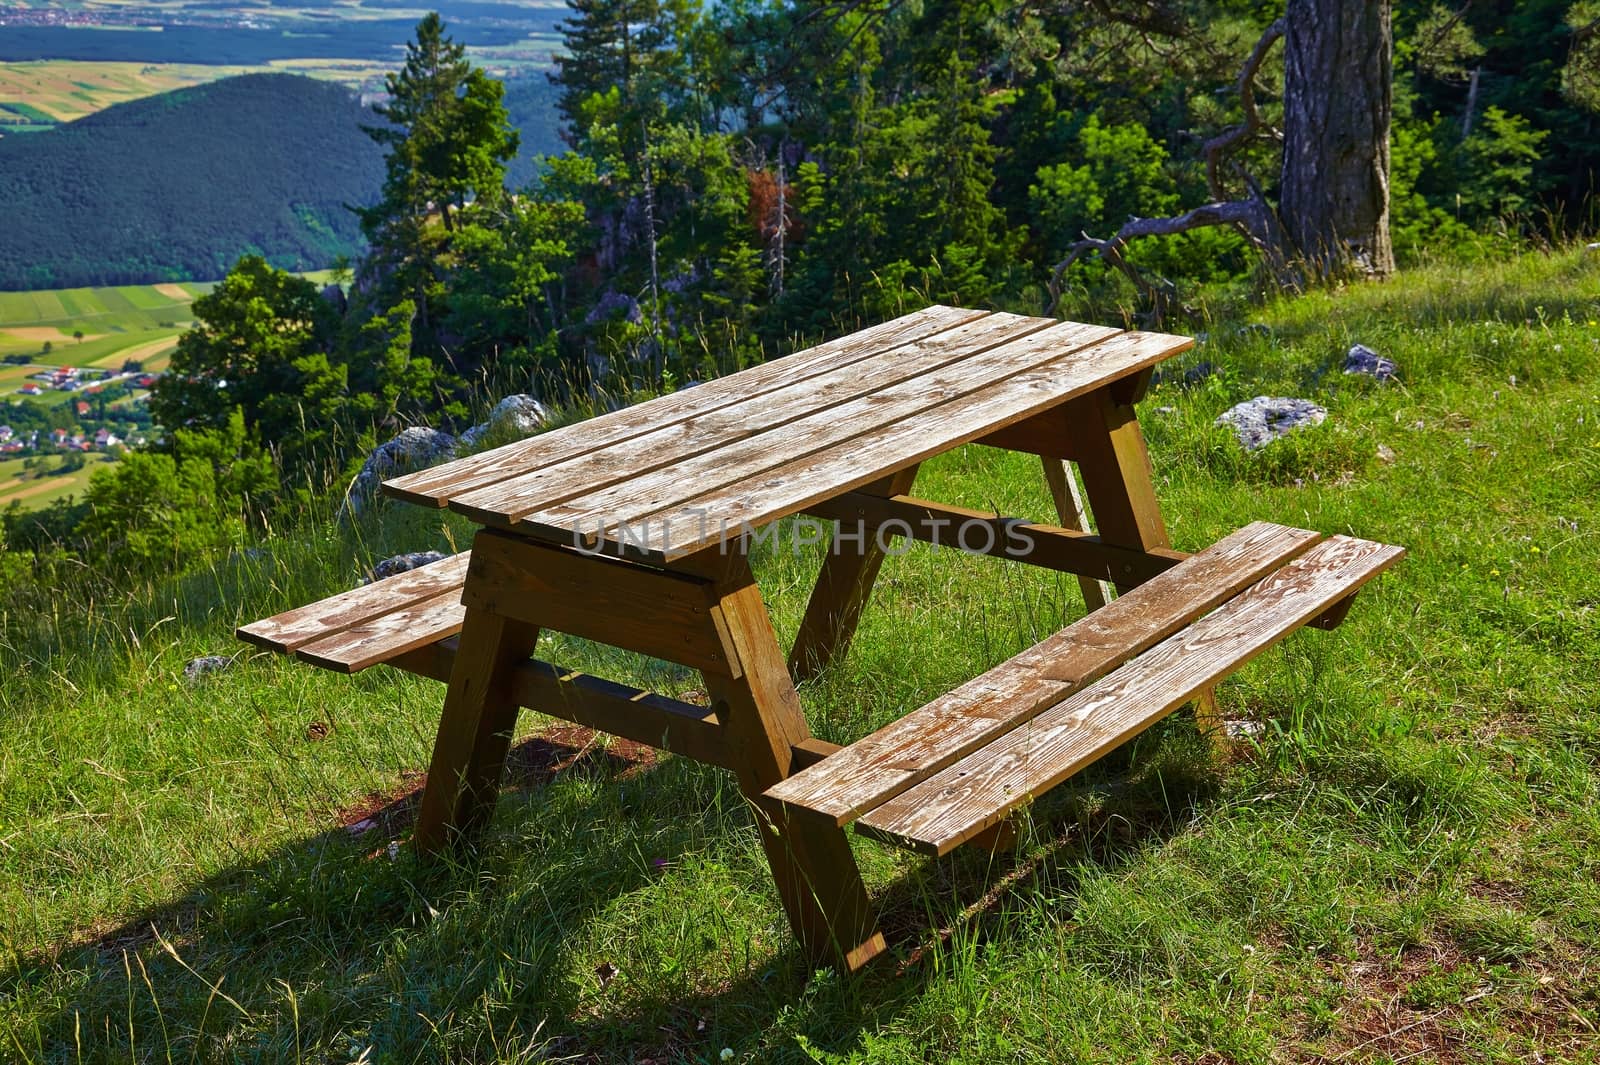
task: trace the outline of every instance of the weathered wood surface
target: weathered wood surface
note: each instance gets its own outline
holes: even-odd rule
[[[987,347],[925,375],[866,392],[856,398],[787,423],[770,423],[767,430],[600,490],[522,514],[520,523],[544,535],[570,540],[576,529],[588,532],[627,523],[793,461],[839,445],[849,446],[857,439],[902,423],[918,414],[985,392],[990,386],[1078,353],[1109,376],[1115,373],[1119,360],[1096,361],[1097,342],[1115,340],[1116,330],[1073,323],[1056,323],[1001,345]],[[681,515],[693,529],[703,519],[715,530],[723,514],[717,508]],[[901,462],[888,469],[872,469],[868,482],[911,463]],[[930,442],[936,452],[951,446],[937,435]]]
[[[1292,632],[1311,621],[1404,556],[1401,548],[1336,535],[1103,679],[864,814],[857,823],[858,832],[934,854],[944,854],[1023,803],[1028,802],[1213,685]],[[1137,593],[1131,593],[1091,617],[1108,612]]]
[[[510,684],[515,668],[533,654],[539,633],[538,627],[479,610],[468,611],[446,693],[414,835],[415,846],[424,854],[438,852],[470,836],[491,817],[504,763],[519,708]]]
[[[525,540],[508,533],[485,528],[475,537],[473,558],[460,600],[467,606],[708,671],[738,675],[741,667],[727,638],[711,582],[565,548]]]
[[[900,383],[915,391],[935,388],[965,360],[1049,327],[1047,320],[1008,314],[997,314],[896,347],[883,357],[859,360],[752,395],[746,399],[668,426],[642,429],[638,434],[605,447],[595,448],[476,490],[452,494],[449,507],[479,522],[505,524],[536,510],[595,495],[613,485],[619,493],[632,493],[648,473],[680,466],[710,451],[725,455],[758,437],[781,439],[787,427],[808,417],[831,418],[857,407],[892,416],[885,392]]]
[[[813,453],[748,473],[735,482],[644,514],[642,501],[617,515],[646,534],[650,545],[667,561],[736,535],[742,527],[754,527],[800,511],[842,492],[856,489],[874,480],[1102,386],[1107,381],[1161,361],[1192,346],[1192,339],[1158,334],[1120,334],[1083,351],[1060,355],[979,389],[857,435],[836,436]],[[1036,334],[1020,344],[1042,343],[1047,334]],[[614,540],[620,533],[614,522],[605,534]]]
[[[795,771],[812,738],[759,591],[746,564],[733,568],[720,590],[720,607],[746,672],[738,679],[705,672],[707,690],[720,711],[728,761],[757,817],[757,829],[790,923],[805,952],[813,961],[833,960],[850,972],[861,967],[887,948],[845,834],[837,827],[812,820],[791,821],[782,805],[764,797],[763,792]]]
[[[713,708],[692,704],[538,660],[531,660],[517,664],[508,683],[510,694],[520,707],[567,720],[712,765],[726,766],[727,761],[719,720]],[[458,647],[458,639],[447,638],[388,660],[386,665],[441,681],[448,681]],[[809,761],[816,761],[839,748],[814,740],[808,741]]]
[[[802,814],[817,816],[841,826],[937,773],[1032,718],[1219,605],[1311,547],[1320,538],[1318,533],[1255,522],[1159,575],[1023,653],[777,785],[766,793]]]
[[[410,605],[420,603],[461,587],[470,561],[470,552],[463,553],[237,628],[238,639],[272,650],[287,652]]]
[[[451,590],[422,601],[409,604],[298,647],[293,653],[304,661],[336,672],[355,673],[425,645],[456,634],[461,629],[465,613],[459,590]]]
[[[411,503],[442,508],[454,494],[468,492],[578,455],[596,451],[648,431],[704,415],[778,387],[809,378],[864,359],[893,354],[903,345],[985,317],[987,313],[935,305],[880,325],[699,385],[490,451],[386,481],[383,491]]]

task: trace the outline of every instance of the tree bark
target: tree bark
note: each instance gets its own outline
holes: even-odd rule
[[[1285,231],[1313,276],[1334,277],[1351,272],[1382,277],[1395,270],[1388,224],[1389,141],[1392,106],[1391,0],[1287,0],[1285,52],[1284,147],[1279,213]]]

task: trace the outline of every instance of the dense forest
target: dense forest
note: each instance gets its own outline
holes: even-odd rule
[[[203,301],[152,406],[172,434],[160,455],[140,458],[141,491],[112,490],[128,468],[98,481],[86,501],[7,528],[13,543],[75,543],[133,564],[159,564],[183,543],[219,545],[294,497],[280,486],[326,483],[376,442],[417,421],[458,428],[485,399],[513,390],[588,409],[677,386],[931,301],[1203,328],[1200,295],[1237,302],[1280,290],[1380,277],[1419,256],[1481,258],[1594,230],[1600,73],[1600,0],[1437,4],[1232,0],[1049,0],[1008,5],[956,0],[911,5],[846,2],[699,4],[691,0],[572,0],[554,84],[565,144],[526,185],[508,185],[507,164],[522,151],[502,85],[472,66],[436,15],[421,22],[371,134],[383,158],[382,196],[358,213],[370,250],[357,264],[348,298],[334,299],[251,256]],[[141,559],[125,533],[189,507],[219,516],[149,540],[168,556]]]
[[[85,286],[219,277],[243,254],[258,254],[285,269],[317,269],[339,254],[354,255],[360,247],[360,227],[347,205],[372,203],[382,177],[382,152],[359,131],[368,117],[353,94],[341,86],[292,75],[266,74],[232,78],[114,106],[51,131],[0,140],[0,202],[5,204],[6,223],[0,230],[0,288]]]
[[[0,289],[67,287],[219,278],[244,254],[257,254],[284,270],[316,269],[359,255],[365,245],[355,208],[379,199],[383,168],[381,150],[361,129],[374,120],[350,92],[334,84],[286,74],[246,75],[123,104],[48,132],[0,139],[0,203],[5,203],[5,225],[0,228]],[[543,76],[509,82],[506,99],[511,121],[523,129],[524,148],[511,173],[525,182],[534,177],[532,154],[560,150],[553,89]]]

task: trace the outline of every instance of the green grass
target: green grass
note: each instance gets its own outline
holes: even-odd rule
[[[861,841],[856,847],[891,940],[893,956],[856,978],[808,972],[794,952],[746,810],[726,774],[671,757],[634,769],[598,748],[560,754],[565,769],[544,772],[528,746],[473,865],[424,868],[403,848],[404,816],[354,836],[342,824],[410,787],[430,748],[441,688],[382,670],[341,678],[250,650],[231,639],[232,626],[351,585],[363,565],[396,549],[462,546],[468,526],[404,507],[361,535],[326,525],[106,604],[59,603],[54,616],[5,617],[0,709],[0,1047],[17,1061],[700,1061],[793,1062],[1596,1060],[1600,1022],[1600,549],[1600,257],[1562,253],[1466,271],[1445,267],[1259,309],[1265,335],[1222,320],[1184,366],[1207,360],[1223,370],[1192,391],[1158,385],[1141,410],[1174,543],[1193,550],[1258,517],[1400,543],[1412,552],[1332,633],[1301,633],[1222,687],[1225,713],[1263,727],[1220,765],[1181,714],[1038,805],[1020,855],[923,860]],[[816,732],[842,742],[891,719],[1052,631],[1080,611],[1072,579],[921,548],[888,563],[849,659],[801,692]],[[1049,511],[1034,461],[972,446],[928,465],[918,493],[1040,517]],[[1330,408],[1328,423],[1247,457],[1211,421],[1231,403],[1258,394],[1308,395]],[[698,686],[689,672],[556,636],[550,658],[677,694]],[[758,567],[782,640],[792,637],[817,560],[769,554]],[[1401,379],[1385,387],[1338,373],[1343,350],[1357,340],[1398,361]],[[189,684],[181,666],[203,652],[238,656],[230,672]]]

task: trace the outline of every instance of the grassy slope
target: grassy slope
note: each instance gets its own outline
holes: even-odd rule
[[[1042,803],[1020,858],[924,861],[863,842],[857,847],[898,956],[857,979],[808,974],[798,965],[746,813],[724,774],[671,758],[631,772],[592,748],[552,775],[547,751],[528,746],[475,869],[429,870],[385,852],[403,817],[354,837],[335,814],[371,793],[395,794],[429,751],[440,688],[383,671],[340,678],[241,649],[232,625],[348,585],[362,562],[399,547],[446,546],[462,525],[401,509],[370,543],[326,532],[78,616],[6,618],[0,768],[0,1048],[24,1060],[355,1060],[475,1060],[714,1061],[725,1046],[741,1061],[941,1061],[1403,1059],[1593,1060],[1600,1017],[1600,731],[1596,607],[1600,602],[1600,258],[1560,255],[1459,274],[1446,268],[1267,308],[1270,337],[1221,325],[1195,355],[1227,369],[1193,392],[1159,386],[1143,409],[1175,544],[1191,550],[1256,517],[1399,542],[1413,552],[1333,633],[1304,633],[1224,686],[1224,708],[1266,729],[1219,767],[1181,714],[1139,741],[1122,771],[1094,773]],[[820,734],[843,741],[887,720],[1048,633],[1078,611],[1071,579],[920,550],[889,564],[849,661],[801,694]],[[1030,461],[970,447],[930,466],[918,492],[1040,516],[1048,506]],[[1231,403],[1258,393],[1312,395],[1330,407],[1329,423],[1248,459],[1210,421]],[[550,657],[678,693],[695,686],[691,675],[561,639]],[[782,638],[792,634],[815,561],[773,556],[760,567]],[[1398,360],[1404,380],[1385,388],[1337,373],[1342,351],[1358,340]],[[207,651],[240,655],[229,674],[186,685],[182,662]]]

